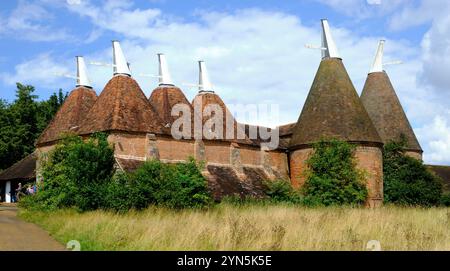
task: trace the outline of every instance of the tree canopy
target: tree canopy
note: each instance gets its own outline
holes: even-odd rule
[[[405,152],[406,138],[402,136],[401,140],[397,142],[393,141],[385,145],[383,155],[384,160],[383,164],[384,184],[384,198],[385,202],[403,205],[426,206],[434,206],[441,203],[442,185],[442,180],[427,169],[423,162],[414,158],[407,156]]]
[[[0,99],[0,170],[7,168],[34,151],[34,145],[37,138],[46,127],[67,97],[67,93],[64,93],[61,89],[50,96],[48,100],[39,101],[38,96],[34,94],[35,88],[30,85],[24,85],[17,82],[16,99],[11,103]]]

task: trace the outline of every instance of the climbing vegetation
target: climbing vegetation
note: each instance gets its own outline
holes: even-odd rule
[[[330,140],[321,140],[313,145],[313,152],[307,161],[308,169],[305,185],[302,189],[304,197],[304,204],[312,206],[351,205],[363,204],[367,197],[367,191],[365,183],[365,173],[357,169],[354,156],[355,146],[346,142],[333,139]]]

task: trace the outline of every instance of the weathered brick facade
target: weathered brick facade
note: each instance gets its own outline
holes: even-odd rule
[[[404,153],[408,156],[421,161],[423,160],[423,153],[420,151],[407,151]]]
[[[381,148],[378,147],[358,146],[355,151],[355,157],[357,164],[357,168],[363,170],[365,173],[366,181],[368,192],[368,198],[366,204],[369,207],[378,207],[382,205],[383,199],[383,161]],[[314,150],[310,148],[306,148],[304,149],[300,149],[295,151],[290,154],[290,176],[292,185],[297,188],[301,188],[304,184],[306,180],[306,172],[308,168],[307,164],[307,160]]]
[[[306,178],[305,174],[308,167],[307,166],[306,162],[313,150],[310,148],[304,148],[306,149],[302,149],[296,150],[290,153],[290,176],[292,185],[296,188],[299,188],[303,186],[306,180]]]
[[[299,119],[296,123],[280,127],[280,146],[273,151],[263,147],[264,139],[249,137],[250,125],[245,125],[245,137],[210,139],[186,138],[177,140],[170,134],[170,127],[177,118],[170,115],[172,107],[180,103],[191,109],[198,108],[202,109],[215,102],[225,112],[229,112],[224,102],[213,92],[199,93],[192,104],[188,102],[181,90],[174,86],[156,88],[149,101],[135,80],[125,75],[114,76],[98,98],[90,91],[83,89],[76,89],[61,108],[61,112],[77,112],[76,116],[71,116],[70,120],[65,120],[62,113],[58,114],[37,146],[38,152],[37,172],[39,165],[47,152],[52,149],[60,133],[71,131],[86,137],[95,132],[105,132],[109,134],[108,140],[114,147],[117,167],[124,170],[134,170],[145,161],[157,159],[167,163],[176,163],[186,161],[191,157],[204,162],[203,174],[207,179],[216,199],[226,195],[237,195],[242,197],[247,195],[262,196],[262,180],[271,179],[289,179],[294,187],[299,188],[305,184],[307,167],[306,161],[312,152],[311,144],[323,138],[336,138],[350,142],[358,142],[355,154],[358,167],[366,172],[368,193],[367,207],[379,207],[383,201],[383,167],[381,147],[383,143],[357,94],[341,60],[337,58],[327,58],[322,61]],[[420,147],[406,153],[417,159],[423,158]],[[222,119],[229,119],[236,131],[238,124],[232,116],[226,114]],[[203,115],[198,123],[204,123],[208,120]],[[80,104],[85,96],[89,98],[85,104]],[[223,135],[226,136],[226,120]],[[191,116],[198,116],[193,111]]]
[[[366,204],[369,207],[378,207],[382,205],[383,201],[383,163],[382,152],[381,148],[377,147],[360,146],[356,147],[355,156],[357,163],[357,168],[363,170],[366,175],[366,181],[368,192],[368,198]]]

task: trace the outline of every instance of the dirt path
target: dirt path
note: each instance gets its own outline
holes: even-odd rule
[[[10,250],[11,251],[22,251],[26,250],[37,251],[50,251],[65,250],[65,247],[52,238],[46,231],[31,223],[25,222],[18,218],[17,217],[17,208],[12,206],[6,206],[0,205],[0,251]]]

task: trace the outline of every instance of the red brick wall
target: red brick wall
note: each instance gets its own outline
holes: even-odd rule
[[[291,181],[292,185],[296,188],[302,187],[306,179],[304,174],[307,169],[306,161],[312,152],[313,150],[310,148],[306,149],[304,149],[296,150],[290,154],[290,173]]]
[[[422,153],[418,152],[410,151],[408,151],[404,153],[406,154],[406,155],[421,161],[423,160]]]
[[[205,149],[205,153],[206,161],[210,163],[229,164],[230,164],[230,143],[217,141],[204,141]]]
[[[367,180],[368,196],[367,206],[376,207],[381,205],[383,201],[383,175],[382,152],[380,148],[374,147],[368,147],[358,146],[355,152],[355,156],[357,163],[357,167],[365,171]],[[306,161],[311,153],[313,149],[303,149],[294,151],[290,155],[290,170],[291,182],[293,186],[299,188],[305,183],[305,176],[304,174],[307,169]]]
[[[356,148],[355,156],[357,160],[357,166],[366,172],[368,193],[368,198],[367,205],[370,207],[377,207],[382,205],[383,201],[383,163],[382,152],[380,148],[374,147],[363,147],[361,146]]]
[[[157,137],[157,146],[159,151],[160,159],[165,160],[186,160],[190,157],[194,157],[194,141],[179,141],[167,138]]]
[[[114,145],[115,151],[115,155],[124,156],[128,156],[144,158],[146,153],[145,137],[146,138],[145,134],[139,135],[135,134],[119,133],[111,133],[108,137],[109,142]]]
[[[241,145],[240,148],[241,160],[242,164],[247,165],[260,165],[261,163],[260,149],[258,148],[253,148]]]
[[[287,154],[284,152],[278,152],[272,151],[268,153],[268,154],[270,158],[272,168],[273,168],[278,171],[281,175],[286,177],[287,179],[289,176],[289,172]]]

